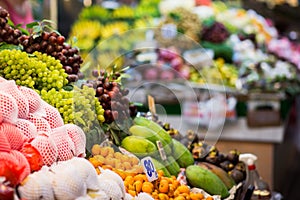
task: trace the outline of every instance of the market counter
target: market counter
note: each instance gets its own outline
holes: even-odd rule
[[[245,118],[240,118],[234,122],[226,123],[224,127],[218,131],[207,132],[207,131],[194,125],[187,123],[185,118],[184,120],[181,116],[173,115],[166,116],[159,116],[160,120],[169,122],[171,126],[179,130],[183,134],[187,132],[187,130],[198,130],[200,138],[204,139],[210,144],[214,144],[222,152],[226,153],[233,149],[236,149],[242,153],[252,153],[258,156],[258,160],[256,164],[258,170],[262,178],[269,183],[271,189],[273,189],[274,171],[274,146],[277,144],[282,142],[284,135],[284,125],[271,127],[253,128],[248,128]]]

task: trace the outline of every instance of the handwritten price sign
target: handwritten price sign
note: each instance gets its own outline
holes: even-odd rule
[[[152,161],[151,157],[147,156],[149,157],[146,157],[141,160],[141,164],[143,165],[144,171],[147,177],[149,182],[151,182],[157,179],[158,177],[158,175],[154,165]]]

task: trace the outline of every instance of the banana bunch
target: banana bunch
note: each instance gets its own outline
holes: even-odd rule
[[[102,39],[106,39],[114,35],[120,35],[125,32],[129,30],[129,24],[125,22],[116,21],[116,22],[111,23],[107,24],[103,27],[101,31]]]
[[[112,17],[115,19],[133,19],[135,15],[135,12],[133,8],[129,6],[122,6],[118,8],[116,8],[116,9],[112,11]]]
[[[152,1],[145,0],[141,0],[137,6],[135,10],[135,16],[136,18],[145,17],[160,17],[159,6],[160,0],[150,0]]]
[[[70,40],[73,40],[71,39],[76,38],[75,46],[76,46],[80,49],[86,50],[90,50],[93,47],[97,40],[99,40],[101,36],[102,28],[100,22],[91,20],[77,20],[79,21],[75,22],[71,29],[69,36]]]
[[[84,19],[89,20],[93,20],[106,21],[111,18],[111,12],[103,7],[98,5],[94,5],[89,7],[84,7],[80,13],[79,15],[79,19],[82,20]]]

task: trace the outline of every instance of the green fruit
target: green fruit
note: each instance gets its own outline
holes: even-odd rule
[[[219,177],[209,170],[197,165],[191,165],[186,168],[186,176],[188,181],[191,186],[204,189],[207,192],[211,195],[219,195],[223,198],[229,197],[229,193],[226,186]]]
[[[173,157],[174,157],[181,168],[185,168],[189,166],[194,164],[194,159],[192,153],[188,150],[186,146],[181,143],[177,140],[176,139],[172,139],[173,145]]]
[[[166,161],[165,162],[166,167],[168,171],[169,171],[171,175],[173,175],[177,177],[180,172],[180,167],[178,163],[176,161],[172,156],[168,156]]]
[[[172,141],[172,137],[157,123],[144,117],[136,117],[134,118],[134,122],[137,126],[138,125],[144,126],[152,130],[158,134],[161,138],[165,140],[167,144],[171,143]]]
[[[154,158],[151,158],[154,165],[157,171],[158,170],[162,170],[164,172],[164,176],[169,177],[171,176],[170,172],[168,170],[161,162]]]
[[[231,189],[235,184],[235,182],[233,178],[224,170],[222,168],[210,163],[206,162],[198,162],[197,165],[209,170],[218,176],[223,182],[226,185],[227,189]]]
[[[122,140],[121,145],[124,148],[128,151],[134,154],[139,157],[152,156],[154,156],[158,151],[156,147],[153,143],[146,139],[142,137],[136,136],[127,136]]]
[[[138,125],[134,125],[130,127],[129,131],[131,134],[135,136],[139,136],[144,138],[150,141],[155,145],[157,145],[157,141],[161,141],[162,144],[166,154],[169,155],[171,154],[172,150],[169,144],[157,134],[157,133],[150,129],[146,127]]]

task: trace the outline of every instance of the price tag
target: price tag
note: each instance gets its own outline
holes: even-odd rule
[[[149,182],[151,182],[157,179],[158,177],[158,175],[154,165],[152,161],[151,157],[148,156],[144,158],[141,161],[141,163],[144,169],[144,171],[147,177]]]
[[[156,113],[155,102],[154,98],[150,95],[148,95],[148,106],[150,111],[152,115],[155,115]]]
[[[159,141],[156,141],[157,145],[157,147],[159,151],[161,158],[163,161],[167,160],[167,157],[164,149],[161,141],[157,140]]]

